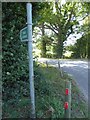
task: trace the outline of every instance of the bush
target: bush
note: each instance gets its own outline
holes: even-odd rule
[[[34,74],[35,78],[34,76],[35,89],[37,94],[41,95],[45,94],[49,94],[49,88],[47,83],[45,79],[45,75],[44,77],[43,73],[37,63],[35,63],[34,66]]]

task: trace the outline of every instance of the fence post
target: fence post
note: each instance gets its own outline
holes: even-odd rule
[[[46,65],[48,69],[48,62],[46,60]]]
[[[65,102],[64,106],[65,110],[65,118],[71,118],[71,81],[66,81],[65,84],[65,89],[66,87],[65,92]]]
[[[60,61],[58,61],[58,67],[60,70],[60,74],[62,78],[63,76],[63,72],[60,65]]]
[[[58,67],[60,70],[60,62],[58,60]]]

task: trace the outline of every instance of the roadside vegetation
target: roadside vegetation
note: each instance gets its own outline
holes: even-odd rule
[[[43,65],[35,65],[35,81],[34,79],[35,84],[35,88],[36,104],[36,114],[37,118],[64,118],[64,111],[65,93],[65,81],[70,80],[72,84],[72,98],[71,117],[74,118],[84,118],[88,116],[87,105],[86,101],[84,99],[83,95],[79,90],[74,80],[70,78],[65,72],[63,77],[60,76],[60,72],[58,69],[51,66],[50,65],[47,69],[46,65],[42,64]],[[17,81],[15,84],[16,88],[13,88],[12,92],[10,87],[4,97],[6,97],[3,102],[3,118],[26,118],[30,117],[30,106],[29,87],[29,83],[28,79],[24,79],[24,81]],[[11,96],[13,97],[7,97],[8,91]]]
[[[90,3],[82,3],[78,4],[73,2],[62,5],[58,1],[56,4],[53,2],[33,2],[32,5],[33,28],[33,41],[34,51],[33,49],[34,58],[37,54],[37,56],[51,58],[61,59],[63,56],[65,51],[73,51],[73,55],[72,58],[88,58],[88,46],[87,44],[89,39],[86,35],[90,35],[88,28],[90,25],[89,20],[84,20],[87,16],[89,18]],[[25,42],[21,43],[19,34],[21,29],[25,27],[27,22],[26,19],[26,3],[22,2],[16,2],[12,3],[4,2],[2,4],[2,50],[3,52],[1,57],[2,59],[2,95],[2,114],[3,118],[25,118],[30,117],[30,109],[29,84],[28,56],[27,43]],[[36,107],[36,116],[39,118],[49,117],[52,118],[64,118],[65,86],[65,81],[71,80],[72,84],[72,117],[74,118],[83,117],[87,117],[87,113],[88,115],[85,99],[84,101],[83,96],[77,87],[75,82],[69,76],[64,73],[64,75],[62,78],[59,70],[55,68],[50,66],[47,67],[43,64],[38,66],[38,63],[34,63],[34,79],[35,85]],[[74,47],[70,47],[64,48],[64,42],[66,42],[69,36],[75,33],[84,33],[82,37],[78,40]],[[81,15],[82,20],[86,23],[80,26],[78,19]],[[56,12],[53,12],[55,6]],[[83,45],[82,41],[85,43]]]

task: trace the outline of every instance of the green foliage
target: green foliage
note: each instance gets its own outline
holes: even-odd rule
[[[28,58],[27,43],[21,43],[19,34],[21,29],[25,26],[26,22],[26,4],[24,3],[2,3],[2,10],[3,14],[2,19],[2,40],[3,38],[2,45],[3,52],[2,57],[2,63],[3,67],[2,71],[3,71],[2,77],[3,87],[2,86],[3,98],[3,117],[23,117],[28,115],[29,117],[30,112],[30,108],[26,100],[26,103],[24,98],[24,96],[27,100],[29,96],[29,85],[28,72],[29,74],[28,65]],[[22,113],[24,113],[24,109],[26,110],[25,113],[26,114],[18,114],[18,112],[23,111]],[[35,4],[34,3],[33,8],[37,8],[37,4]],[[36,82],[37,84],[38,86],[40,82],[40,81],[38,82],[39,77]],[[36,69],[35,74],[37,73],[40,78],[39,71],[38,73]],[[33,15],[33,16],[38,13],[36,13],[34,10]],[[43,87],[45,83],[43,85],[41,82],[41,86]],[[27,104],[26,107],[27,108],[24,108],[25,104]],[[46,87],[44,91],[46,91],[47,88]],[[21,102],[19,101],[20,99],[21,101]],[[10,108],[10,109],[7,108],[11,107]],[[40,89],[39,91],[41,92]],[[35,76],[36,79],[36,75]],[[34,18],[35,20],[35,17]]]
[[[73,52],[71,56],[71,58],[88,58],[88,41],[87,36],[84,36],[77,40],[78,41],[74,44],[76,45],[70,46],[66,49]]]
[[[83,25],[82,29],[83,29],[82,31],[84,32],[83,36],[76,41],[75,45],[71,46],[69,46],[65,49],[73,52],[71,57],[74,58],[88,58],[89,56],[88,52],[89,54],[89,46],[90,48],[89,39],[90,35],[89,30],[89,25],[87,26],[88,25]],[[84,26],[84,29],[83,28]]]
[[[64,116],[64,108],[65,92],[65,80],[71,80],[72,84],[72,113],[71,113],[73,118],[82,117],[86,117],[87,115],[87,109],[85,105],[85,101],[83,101],[82,95],[77,88],[75,83],[70,77],[65,74],[63,78],[61,78],[60,73],[56,68],[50,67],[46,68],[45,65],[39,66],[35,62],[34,66],[35,72],[35,89],[36,97],[35,95],[36,105],[36,114],[37,118],[63,118]],[[28,96],[24,96],[20,97],[17,99],[16,98],[8,100],[9,101],[4,101],[3,108],[3,119],[4,117],[11,118],[25,118],[30,116],[30,100],[29,95]],[[48,111],[51,110],[51,107],[53,111],[51,112]],[[21,90],[26,90],[24,89],[28,87],[26,87]],[[14,94],[16,91],[17,90],[14,90]],[[28,89],[28,94],[29,94],[29,90]],[[27,82],[27,81],[25,82],[29,85]],[[19,93],[17,94],[21,94],[23,93]],[[78,109],[78,113],[77,115],[77,111]],[[10,92],[12,92],[11,90]]]
[[[14,91],[14,89],[20,88],[21,91],[21,89],[20,85],[21,85],[23,89],[23,87],[25,83],[24,82],[28,81],[28,58],[27,43],[21,43],[20,38],[20,31],[25,25],[26,27],[26,3],[2,3],[2,37],[3,41],[2,42],[2,46],[3,52],[2,57],[3,55],[2,63],[3,67],[3,94],[5,94],[3,98],[4,100],[4,97],[8,98],[14,96],[10,94],[10,90]],[[42,8],[43,7],[43,3],[41,7],[41,3],[33,3],[33,18],[34,20],[38,17],[35,18],[35,13],[37,17],[38,11],[38,10]],[[20,92],[19,90],[17,93],[18,96],[18,92]]]
[[[3,118],[9,118],[30,117],[30,110],[29,85],[28,72],[29,74],[28,65],[28,59],[27,44],[25,43],[21,43],[19,36],[19,31],[20,33],[21,28],[23,28],[26,22],[26,8],[25,3],[2,3],[2,10],[3,14],[2,23],[3,21],[2,30],[2,39],[3,39],[2,43],[3,53],[2,63],[3,67],[2,72],[3,70],[2,78],[3,86],[2,90],[3,94]],[[58,74],[55,68],[52,69],[51,67],[49,72],[48,69],[44,67],[40,67],[36,64],[38,63],[34,63],[34,72],[35,76],[34,76],[36,99],[36,108],[37,116],[40,117],[44,114],[44,110],[45,112],[51,106],[55,109],[55,113],[53,115],[54,118],[62,117],[63,117],[64,110],[62,108],[64,99],[62,93],[63,93],[63,89],[60,90],[56,87],[61,88],[59,87],[63,88],[63,84],[64,85],[62,81],[60,82],[61,79],[59,75],[60,75],[59,71]],[[36,22],[38,18],[34,18],[35,13],[36,14],[38,15],[37,6],[38,8],[38,9],[42,9],[44,4],[39,4],[41,3],[36,4],[32,3],[34,4],[33,7],[36,10],[33,9],[33,17]],[[58,91],[58,98],[55,96],[57,92]],[[60,105],[60,108],[58,108],[58,105]],[[60,91],[61,93],[60,95],[59,93]],[[51,94],[51,99],[50,97]],[[55,83],[54,81],[55,79]],[[53,84],[53,88],[52,86]]]
[[[44,28],[47,29],[53,30],[52,31],[52,35],[54,32],[54,36],[56,36],[56,39],[54,39],[56,45],[53,52],[54,52],[55,56],[60,58],[63,57],[63,42],[66,41],[70,34],[71,34],[77,31],[80,33],[80,31],[76,28],[79,28],[79,20],[80,16],[82,16],[82,15],[83,13],[83,17],[80,18],[82,18],[85,17],[86,13],[84,12],[87,12],[83,10],[85,10],[81,3],[77,4],[79,3],[70,2],[70,3],[68,2],[67,4],[67,2],[63,5],[62,6],[60,2],[55,3],[54,2],[50,3],[49,3],[45,6],[39,11],[39,16],[41,16],[39,22],[38,21],[38,26],[41,30],[42,32],[42,28],[41,25],[44,24]],[[47,39],[45,39],[41,41],[41,46],[43,47],[40,47],[42,52],[42,54],[44,54],[46,56],[47,53],[46,46],[49,46]],[[54,48],[54,46],[51,41],[51,44]],[[44,48],[44,52],[43,51]],[[50,49],[49,51],[51,51]]]
[[[71,114],[72,118],[87,117],[87,110],[88,106],[87,108],[85,101],[82,96],[83,96],[79,89],[78,89],[76,84],[74,80],[73,82],[73,79],[68,76],[68,75],[64,73],[63,72],[64,76],[62,79],[60,75],[60,70],[59,72],[56,68],[50,67],[47,68],[44,66],[40,68],[42,72],[42,73],[44,76],[44,78],[47,84],[45,84],[49,89],[49,94],[43,93],[43,94],[39,96],[37,93],[36,98],[36,105],[37,117],[40,118],[64,118],[64,110],[65,94],[65,81],[70,80],[72,85],[72,105]],[[51,108],[53,108],[53,111],[51,115],[50,112],[48,116],[48,114],[44,114]],[[43,80],[42,82],[44,82]],[[44,89],[43,87],[42,89]],[[78,110],[78,114],[77,112]]]
[[[2,77],[3,83],[3,99],[8,99],[12,98],[13,94],[14,94],[14,90],[20,87],[19,83],[21,79],[22,82],[27,80],[28,76],[27,74],[28,72],[28,65],[27,52],[27,48],[25,43],[21,43],[19,36],[20,29],[22,28],[26,21],[25,18],[25,5],[22,3],[16,4],[18,3],[3,3],[2,7],[3,17],[2,36],[3,41],[2,42],[3,56],[2,63],[3,67],[2,71],[3,71]],[[19,91],[17,91],[13,97],[18,96]],[[11,90],[12,92],[12,93],[10,92]],[[8,23],[7,21],[8,19]],[[23,12],[20,12],[21,11]]]
[[[30,117],[30,99],[28,98],[21,98],[17,100],[16,99],[12,99],[6,102],[4,102],[3,109],[3,118],[6,118],[4,117],[9,118],[13,118],[11,119],[16,118],[20,118],[25,117],[23,118]]]
[[[36,94],[42,95],[45,94],[49,94],[49,88],[47,83],[45,79],[45,75],[43,75],[41,70],[39,66],[38,68],[38,66],[35,62],[34,72],[35,78],[34,76],[35,86]]]
[[[33,7],[32,11],[33,17],[33,27],[37,26],[39,23],[40,20],[41,22],[42,16],[39,14],[42,9],[46,7],[49,8],[48,3],[49,2],[32,2],[32,7],[33,5],[32,9]]]

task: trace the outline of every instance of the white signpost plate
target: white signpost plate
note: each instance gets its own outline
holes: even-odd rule
[[[28,40],[28,30],[26,26],[25,28],[23,28],[20,32],[20,38],[21,42],[29,41]]]

